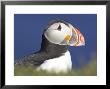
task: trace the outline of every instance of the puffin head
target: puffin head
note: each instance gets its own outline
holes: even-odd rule
[[[62,20],[56,20],[54,21],[53,21],[49,24],[44,33],[44,35],[49,42],[60,45],[64,45],[75,46],[84,46],[85,44],[84,36],[82,34],[79,30],[74,27],[69,23]]]

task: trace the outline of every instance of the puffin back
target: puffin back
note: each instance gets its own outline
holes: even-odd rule
[[[56,58],[63,55],[63,52],[64,54],[67,50],[67,46],[66,45],[62,45],[54,44],[48,41],[44,35],[43,33],[42,37],[42,41],[40,50],[36,52],[26,56],[20,59],[18,59],[15,61],[15,65],[23,65],[21,66],[30,65],[39,66],[46,60],[47,60],[51,59]]]

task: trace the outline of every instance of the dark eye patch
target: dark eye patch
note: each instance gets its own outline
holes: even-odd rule
[[[61,31],[61,25],[59,25],[57,29],[60,31]]]

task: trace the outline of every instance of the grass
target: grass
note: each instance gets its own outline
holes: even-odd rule
[[[51,73],[44,71],[36,71],[34,67],[29,67],[31,66],[27,67],[15,67],[14,71],[14,75],[17,76],[96,76],[97,74],[97,64],[96,60],[92,60],[89,64],[82,68],[78,69],[72,69],[72,71],[67,73],[62,73],[64,72],[57,73],[51,72]]]

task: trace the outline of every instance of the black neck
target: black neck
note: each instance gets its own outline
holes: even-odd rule
[[[48,53],[53,54],[53,53],[56,54],[61,54],[66,52],[67,50],[67,46],[66,45],[62,45],[54,44],[50,42],[46,39],[44,35],[42,35],[42,40],[41,47],[40,51],[44,51]]]

